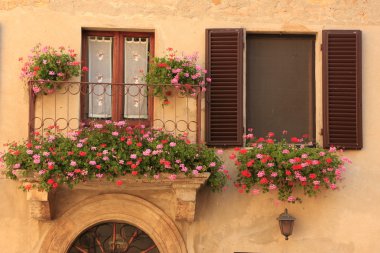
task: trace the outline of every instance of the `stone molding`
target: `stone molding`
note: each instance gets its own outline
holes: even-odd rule
[[[135,178],[137,177],[129,175],[117,178],[123,182],[121,186],[116,185],[115,182],[111,182],[106,180],[93,180],[75,185],[75,189],[91,190],[98,191],[100,190],[104,193],[112,193],[116,192],[122,194],[129,194],[135,190],[144,191],[144,190],[149,191],[153,190],[158,191],[166,191],[170,190],[175,196],[175,217],[172,218],[179,221],[193,222],[195,217],[196,197],[197,191],[206,181],[210,175],[210,173],[200,173],[200,174],[189,177],[182,174],[177,175],[177,179],[173,180],[169,179],[167,174],[161,174],[161,179]],[[53,216],[52,211],[54,208],[52,205],[53,201],[54,191],[49,193],[39,191],[35,189],[32,189],[27,192],[27,199],[30,204],[30,213],[31,217],[40,220],[51,220]]]
[[[50,252],[61,253],[66,253],[72,243],[80,233],[89,227],[102,222],[126,222],[141,229],[150,236],[157,246],[160,252],[165,253],[188,253],[183,239],[173,220],[169,217],[160,209],[151,203],[141,198],[126,194],[104,194],[86,199],[67,211],[66,213],[54,221],[51,228],[46,235],[42,242],[39,252],[42,253]]]

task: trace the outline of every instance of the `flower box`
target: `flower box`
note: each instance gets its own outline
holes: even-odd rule
[[[317,145],[312,147],[305,138],[301,138],[293,137],[288,140],[284,137],[278,141],[274,138],[274,133],[270,132],[266,137],[254,138],[252,132],[244,136],[247,140],[247,148],[235,148],[236,153],[232,154],[230,158],[235,161],[239,173],[235,185],[241,193],[245,192],[255,194],[270,192],[277,192],[279,200],[291,202],[301,202],[301,198],[293,193],[297,189],[301,189],[306,196],[315,196],[324,188],[333,190],[337,188],[337,182],[342,179],[342,174],[345,170],[344,162],[351,162],[346,158],[341,157],[342,152],[333,147],[328,150],[325,150]]]

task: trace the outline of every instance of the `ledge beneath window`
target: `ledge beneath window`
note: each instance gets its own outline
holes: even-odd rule
[[[161,179],[136,178],[136,176],[129,175],[118,178],[122,183],[120,186],[113,182],[108,181],[104,179],[98,180],[94,180],[78,184],[74,188],[83,190],[109,192],[116,192],[122,194],[129,194],[134,191],[161,191],[170,192],[167,194],[174,194],[175,202],[175,217],[172,217],[177,221],[194,222],[197,191],[207,180],[211,173],[201,173],[195,176],[187,177],[180,173],[175,180],[170,180],[165,174],[161,174]],[[39,220],[52,220],[52,216],[54,191],[49,192],[39,191],[35,189],[32,189],[27,192],[27,199],[30,205],[30,214],[32,218]]]

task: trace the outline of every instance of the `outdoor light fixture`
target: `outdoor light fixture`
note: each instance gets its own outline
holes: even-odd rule
[[[279,215],[279,216],[277,219],[279,222],[280,229],[282,234],[285,236],[285,240],[288,240],[288,237],[292,234],[295,218],[288,214],[288,210],[286,209],[285,208],[285,212]]]

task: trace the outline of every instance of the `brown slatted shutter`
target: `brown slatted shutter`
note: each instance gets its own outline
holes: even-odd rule
[[[324,147],[334,146],[349,149],[362,149],[362,105],[361,54],[361,31],[353,30],[348,31],[340,30],[327,30],[323,32],[323,111]]]
[[[213,79],[207,90],[206,97],[206,140],[208,145],[219,146],[242,146],[243,142],[242,138],[243,132],[243,36],[244,32],[243,29],[206,29],[206,67],[208,71],[208,76]]]

